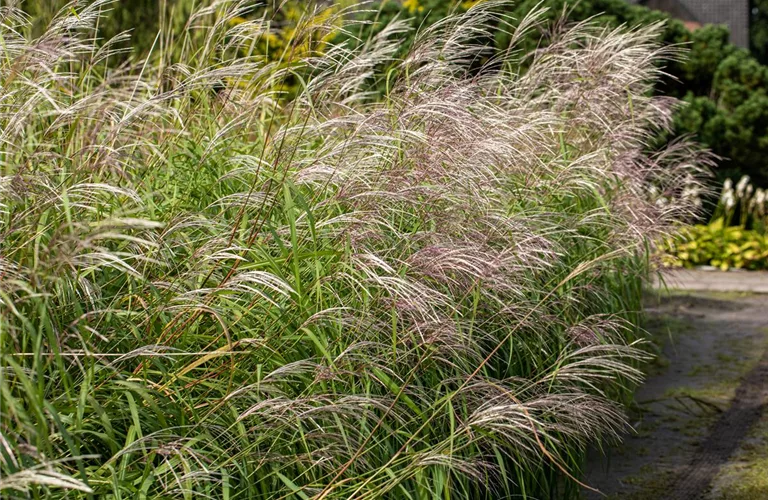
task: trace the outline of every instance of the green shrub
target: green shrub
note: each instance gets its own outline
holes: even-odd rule
[[[172,36],[173,33],[180,33],[187,18],[196,4],[195,0],[101,0],[100,10],[104,15],[100,21],[99,34],[104,42],[127,31],[130,36],[130,42],[121,43],[122,47],[140,57],[149,53],[152,49],[159,50],[158,33],[162,30],[165,37]],[[27,27],[31,36],[39,36],[46,31],[50,23],[58,13],[68,10],[70,6],[83,7],[89,4],[89,0],[21,0],[21,7],[29,14],[32,21]],[[119,63],[125,58],[126,54],[115,54],[114,63]]]
[[[768,2],[765,0],[752,0],[752,16],[750,24],[750,49],[757,59],[763,64],[768,64]]]

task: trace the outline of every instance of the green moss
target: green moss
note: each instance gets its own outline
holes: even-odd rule
[[[669,390],[664,393],[666,398],[680,401],[684,405],[687,401],[699,406],[710,406],[719,408],[723,408],[728,405],[734,394],[736,389],[736,381],[730,380],[726,380],[706,386],[702,388],[678,387]]]
[[[664,498],[674,480],[674,474],[670,471],[660,470],[652,466],[643,466],[637,475],[624,478],[622,482],[636,487],[635,491],[627,493],[622,492],[621,494],[608,496],[608,500],[655,500],[660,498]]]
[[[767,413],[755,427],[736,453],[732,461],[723,467],[713,483],[713,493],[712,498],[719,500],[750,500],[768,498],[768,415]]]

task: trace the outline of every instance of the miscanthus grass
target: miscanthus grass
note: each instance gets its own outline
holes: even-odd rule
[[[677,55],[656,45],[658,26],[609,32],[589,22],[551,31],[551,44],[537,53],[491,55],[480,41],[508,25],[502,3],[490,1],[424,30],[406,58],[393,60],[404,25],[394,24],[356,49],[328,44],[328,33],[345,29],[345,12],[309,12],[280,58],[261,56],[272,27],[267,17],[248,20],[245,3],[217,2],[195,12],[182,33],[161,32],[146,62],[111,65],[125,38],[99,41],[98,22],[110,7],[104,0],[67,6],[39,38],[28,38],[30,19],[11,6],[0,9],[0,487],[3,497],[36,498],[558,498],[578,491],[579,468],[586,446],[615,438],[625,425],[620,402],[640,379],[637,321],[642,278],[648,271],[648,242],[670,231],[694,209],[682,193],[690,192],[707,157],[684,143],[653,153],[646,146],[657,129],[667,126],[672,102],[649,95],[665,58]],[[538,26],[538,12],[516,22],[515,37]],[[384,98],[373,99],[377,78],[385,78]]]

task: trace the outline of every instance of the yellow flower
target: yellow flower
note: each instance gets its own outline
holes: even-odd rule
[[[424,7],[420,5],[418,0],[404,0],[402,4],[404,8],[407,8],[409,13],[412,14],[416,12],[423,12]]]

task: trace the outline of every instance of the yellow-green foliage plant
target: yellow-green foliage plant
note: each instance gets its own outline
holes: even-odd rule
[[[705,225],[698,225],[685,229],[675,238],[666,239],[663,261],[666,265],[672,267],[685,267],[712,266],[724,271],[731,269],[759,270],[768,268],[768,238],[765,233],[766,225],[766,192],[760,188],[755,189],[748,176],[743,176],[735,186],[730,179],[725,182],[711,221]]]
[[[552,34],[550,46],[528,56],[510,50],[504,57],[527,57],[525,75],[513,71],[519,60],[491,60],[486,67],[472,65],[488,49],[473,42],[499,26],[504,3],[488,1],[424,29],[405,59],[395,58],[405,26],[397,22],[356,50],[326,44],[321,35],[344,22],[333,12],[321,26],[304,21],[291,64],[266,59],[258,47],[272,28],[261,16],[250,17],[248,1],[201,4],[182,32],[158,44],[159,54],[134,65],[111,66],[112,44],[93,45],[107,2],[101,0],[64,9],[40,38],[26,36],[29,19],[15,8],[0,8],[0,444],[0,489],[3,498],[435,499],[562,498],[579,494],[578,472],[588,445],[615,438],[625,427],[621,403],[641,377],[635,363],[644,356],[635,324],[648,258],[645,248],[696,209],[682,194],[696,186],[700,159],[691,147],[647,155],[648,128],[665,123],[668,101],[649,96],[662,60],[671,53],[656,44],[659,26],[609,32],[589,22]],[[376,102],[366,92],[374,67],[398,65],[385,98]],[[301,75],[301,86],[294,99],[286,99],[281,89]],[[539,21],[534,11],[513,32],[519,38]],[[666,204],[657,204],[652,192],[665,193]]]
[[[697,225],[684,231],[678,239],[669,243],[669,255],[664,258],[667,265],[674,267],[681,267],[713,266],[725,271],[731,269],[741,269],[758,270],[768,268],[768,239],[757,231],[746,229],[742,226],[725,226],[723,218],[718,218],[706,225]]]

